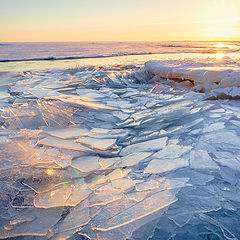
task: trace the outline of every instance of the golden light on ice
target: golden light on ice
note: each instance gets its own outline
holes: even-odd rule
[[[218,1],[214,1],[211,5],[210,2],[205,16],[206,32],[207,37],[210,37],[214,39],[227,39],[235,36],[236,34],[236,26],[240,19],[238,17],[236,7],[231,1],[217,0]]]

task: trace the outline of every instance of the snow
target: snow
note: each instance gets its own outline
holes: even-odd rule
[[[145,63],[145,71],[155,76],[157,76],[164,80],[189,81],[193,83],[195,87],[195,89],[199,89],[205,92],[212,92],[213,95],[219,97],[217,96],[225,95],[233,97],[240,97],[240,70],[236,71],[216,69],[217,70],[210,70],[206,68],[199,69],[191,65],[184,65],[184,68],[180,68],[182,67],[178,65],[167,66],[167,62],[157,61],[150,61]]]

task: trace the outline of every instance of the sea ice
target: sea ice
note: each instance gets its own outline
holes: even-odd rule
[[[128,146],[122,149],[120,153],[121,156],[125,156],[132,153],[139,151],[143,151],[141,152],[147,151],[151,152],[152,151],[159,150],[166,146],[166,143],[168,139],[167,137],[163,137],[163,138],[156,139],[147,141],[134,144]]]
[[[239,74],[235,71],[210,70],[208,59],[203,64],[185,59],[180,59],[146,64],[145,68],[136,73],[140,66],[90,67],[80,67],[62,70],[58,69],[20,72],[14,75],[14,79],[10,81],[0,89],[4,94],[0,96],[1,117],[0,146],[0,189],[0,238],[8,238],[71,239],[75,238],[131,240],[156,238],[167,239],[203,238],[230,239],[239,238],[240,234],[237,224],[240,220],[238,213],[240,200],[239,193],[240,149],[239,140],[240,132],[238,128],[240,119],[239,100],[224,100],[210,101],[216,92],[216,98],[220,97],[217,92],[237,97]],[[193,90],[212,91],[209,93],[197,93],[185,88],[192,87],[184,80],[190,80],[197,86]]]
[[[67,127],[69,128],[55,129],[57,130],[44,131],[48,134],[52,136],[64,139],[70,139],[77,138],[81,136],[87,136],[89,134],[89,130],[85,129],[86,128],[74,127]]]
[[[76,142],[80,143],[88,147],[93,149],[106,150],[110,149],[115,146],[116,140],[117,139],[100,139],[87,137],[77,138]]]
[[[100,164],[102,169],[106,169],[110,167],[115,163],[120,160],[120,157],[117,157],[113,158],[99,158],[99,164]]]
[[[34,198],[34,206],[38,208],[48,208],[65,206],[66,203],[71,194],[72,190],[72,186],[70,185],[64,187],[64,185],[61,185],[51,190],[50,191],[41,193],[37,193]]]
[[[83,156],[76,158],[72,160],[72,164],[70,165],[75,168],[82,172],[90,172],[96,170],[100,168],[99,161],[98,162],[99,157],[97,156]]]
[[[214,162],[207,152],[203,150],[192,150],[190,154],[190,166],[191,168],[202,169],[220,169],[218,165]]]
[[[182,156],[185,153],[189,152],[192,148],[191,146],[187,146],[173,145],[168,145],[161,150],[156,153],[151,157],[156,158],[160,158],[158,159],[165,158],[178,158]]]
[[[135,165],[138,164],[138,163],[151,155],[153,154],[150,152],[135,152],[133,153],[128,155],[120,158],[118,162],[114,165],[117,167],[130,167]]]
[[[145,170],[146,173],[154,174],[161,173],[178,169],[178,168],[187,167],[189,166],[188,160],[185,158],[165,158],[161,159],[152,159]]]
[[[91,152],[91,149],[88,148],[80,144],[76,143],[72,140],[65,140],[58,138],[50,136],[39,140],[38,144],[41,145],[50,146],[60,148],[70,149],[74,150],[87,152]]]

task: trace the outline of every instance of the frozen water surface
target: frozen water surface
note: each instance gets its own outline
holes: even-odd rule
[[[141,65],[124,65],[80,67],[65,69],[39,70],[1,74],[0,105],[0,227],[0,239],[79,239],[120,240],[131,239],[135,240],[154,239],[172,240],[181,239],[240,239],[239,223],[240,219],[240,117],[239,86],[240,76],[237,61],[226,58],[221,62],[215,60],[211,62],[209,58],[200,60],[190,60],[180,59],[151,62]],[[236,68],[231,68],[234,61]]]

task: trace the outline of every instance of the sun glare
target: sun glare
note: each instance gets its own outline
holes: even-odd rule
[[[231,46],[229,45],[224,44],[220,43],[215,46],[216,47],[220,49],[231,49]]]
[[[210,4],[206,13],[206,35],[214,39],[228,39],[235,36],[236,34],[236,25],[239,20],[237,16],[237,12],[236,8],[232,2],[230,1],[220,0],[216,0],[218,1],[214,1],[214,3]]]
[[[223,58],[225,56],[227,56],[223,53],[218,53],[214,54],[214,57],[219,60]]]

